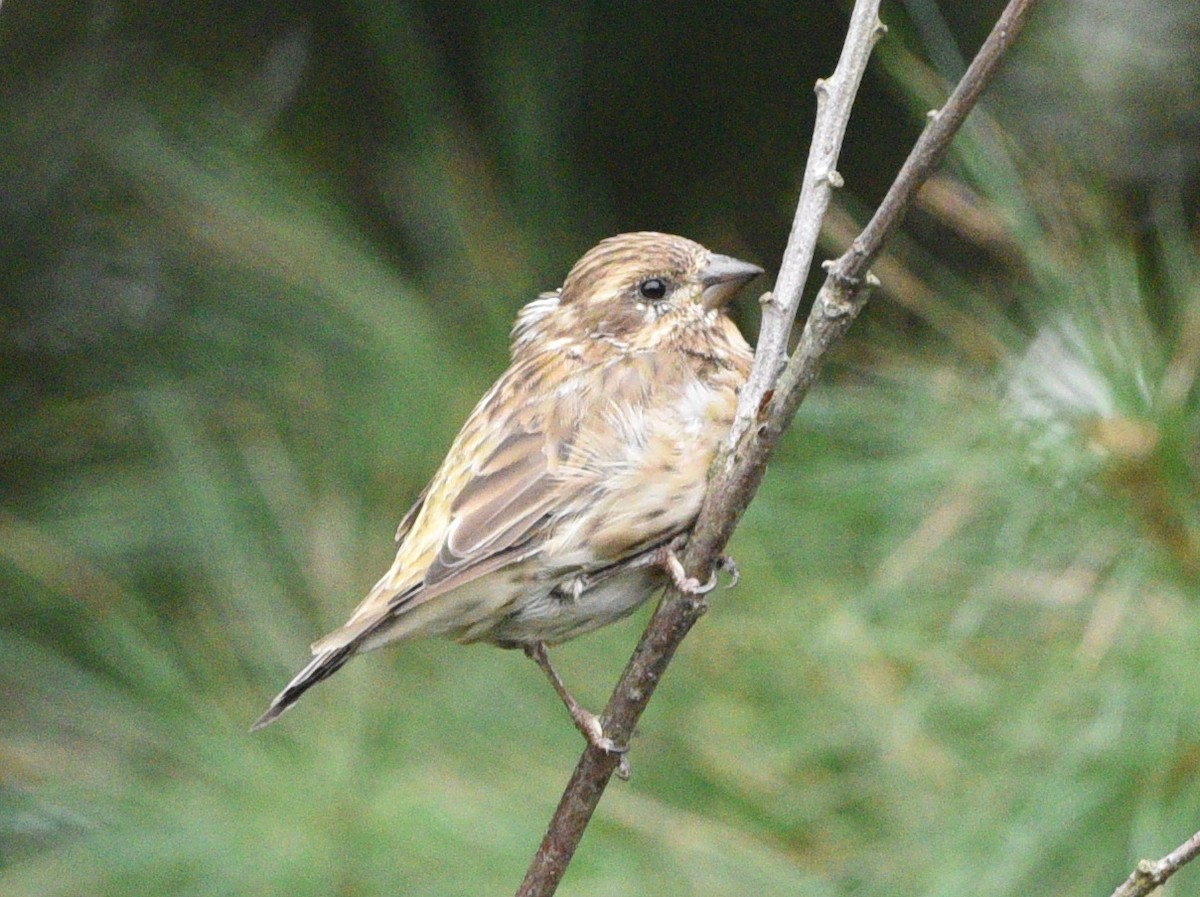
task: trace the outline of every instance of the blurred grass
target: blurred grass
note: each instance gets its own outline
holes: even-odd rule
[[[487,19],[490,131],[476,126],[470,99],[418,7],[359,5],[346,15],[394,115],[352,166],[400,238],[401,249],[382,248],[357,205],[278,138],[313,51],[304,30],[286,30],[264,58],[210,92],[186,61],[166,72],[169,89],[121,79],[129,64],[100,52],[74,59],[11,103],[0,159],[34,173],[6,181],[5,208],[24,210],[3,253],[11,300],[5,311],[0,552],[0,892],[6,895],[503,893],[518,881],[581,745],[538,671],[517,654],[429,642],[356,661],[274,728],[251,737],[245,729],[320,634],[339,622],[390,559],[392,530],[477,397],[505,363],[504,335],[515,311],[598,235],[572,218],[576,199],[602,196],[565,149],[574,54],[590,38],[585,23],[530,17],[532,33],[562,37],[510,41]],[[1138,227],[1062,159],[1037,158],[1020,135],[979,116],[960,142],[951,170],[880,270],[885,286],[777,458],[732,547],[745,576],[692,634],[641,725],[631,784],[614,784],[561,891],[565,894],[1107,894],[1141,855],[1161,855],[1200,825],[1197,635],[1200,308],[1196,238],[1166,200]],[[560,649],[562,671],[589,705],[601,705],[637,633],[635,620]],[[889,67],[919,111],[937,91],[918,59],[895,52]],[[126,85],[100,117],[81,91],[106,82]],[[54,91],[73,97],[49,132],[34,123]],[[961,249],[947,260],[930,233]]]

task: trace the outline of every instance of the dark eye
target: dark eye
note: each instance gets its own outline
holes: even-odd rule
[[[646,299],[653,301],[660,300],[665,297],[667,290],[667,286],[665,281],[659,278],[648,278],[640,283],[638,289],[641,296]]]

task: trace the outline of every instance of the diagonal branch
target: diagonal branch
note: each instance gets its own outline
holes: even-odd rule
[[[1141,859],[1131,875],[1113,893],[1110,897],[1146,897],[1157,888],[1163,885],[1173,874],[1200,854],[1200,832],[1197,832],[1176,849],[1158,861]]]
[[[857,0],[852,14],[845,47],[834,76],[818,84],[818,115],[802,193],[774,296],[765,297],[764,322],[756,354],[755,368],[744,391],[729,444],[713,463],[710,487],[683,559],[686,568],[704,582],[761,482],[770,455],[820,371],[829,348],[839,340],[862,309],[872,280],[867,269],[899,225],[916,192],[944,156],[956,131],[985,88],[1024,23],[1035,0],[1011,0],[942,110],[935,112],[874,217],[845,254],[831,265],[794,354],[787,358],[788,339],[831,189],[842,181],[835,167],[849,112],[870,51],[881,32],[877,0]],[[707,608],[703,599],[668,589],[644,632],[602,716],[604,731],[619,744],[626,743],[681,641]],[[548,897],[553,894],[618,763],[619,756],[589,747],[580,758],[516,897]]]

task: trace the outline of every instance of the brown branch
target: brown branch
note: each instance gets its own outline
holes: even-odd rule
[[[867,268],[898,227],[917,190],[944,156],[952,137],[992,77],[1036,0],[1011,0],[944,107],[933,115],[877,212],[846,254],[831,265],[795,351],[779,374],[794,314],[809,262],[797,256],[805,249],[797,235],[819,227],[819,221],[795,221],[782,266],[777,295],[769,298],[756,356],[756,373],[743,392],[740,436],[714,462],[710,487],[682,561],[699,580],[705,581],[761,482],[770,454],[821,370],[828,349],[839,340],[864,306],[871,281]],[[619,744],[625,745],[681,641],[706,609],[704,600],[668,589],[646,628],[601,718],[605,732]],[[589,747],[581,756],[516,897],[548,897],[553,894],[618,763],[618,756]],[[831,137],[822,112],[843,116],[842,132],[861,73],[841,72],[842,66],[864,66],[869,49],[879,35],[878,2],[856,2],[838,74],[818,86],[819,99],[827,91],[828,103],[818,103],[817,137],[835,143],[811,154],[796,218],[823,213],[824,205],[808,191],[827,189],[841,182],[834,169],[841,137],[835,125]],[[838,87],[836,103],[830,85]]]
[[[1112,893],[1111,897],[1144,897],[1165,883],[1173,874],[1200,854],[1200,832],[1197,832],[1176,849],[1158,861],[1140,860],[1131,876]]]

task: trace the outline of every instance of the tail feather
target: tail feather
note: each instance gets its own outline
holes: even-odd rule
[[[251,727],[250,732],[256,731],[270,724],[293,705],[309,688],[332,675],[346,663],[354,653],[355,644],[351,643],[317,654],[287,685],[275,698],[265,712]]]

